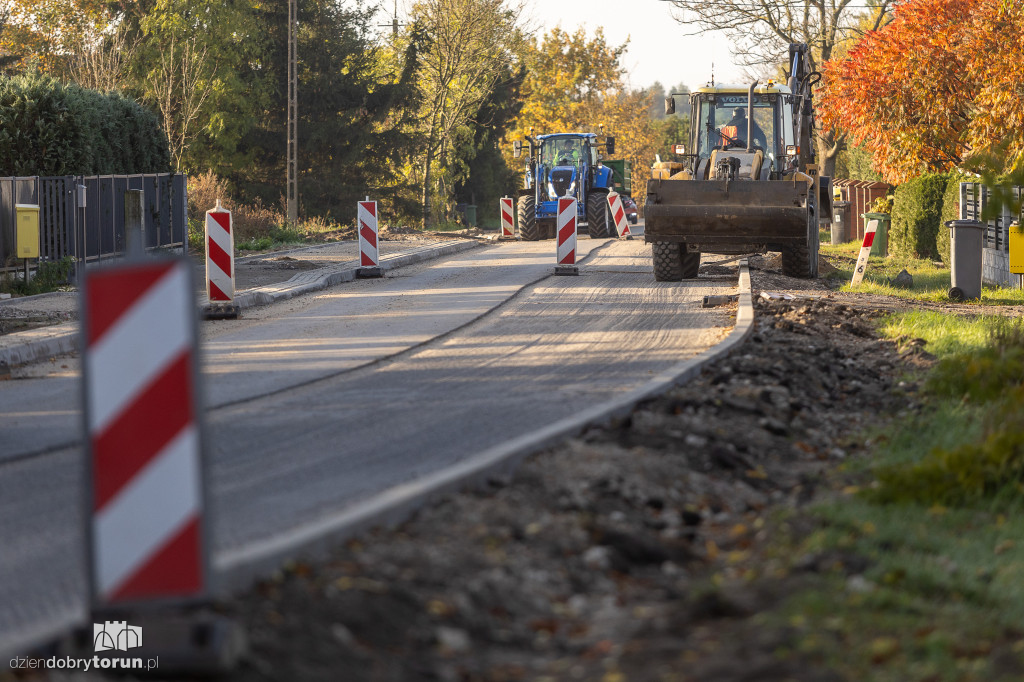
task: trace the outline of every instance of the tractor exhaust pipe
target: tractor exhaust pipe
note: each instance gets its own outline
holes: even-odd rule
[[[754,91],[759,81],[755,80],[750,84],[748,91],[748,102],[747,117],[748,121],[747,138],[747,153],[754,153],[753,126],[753,101]]]

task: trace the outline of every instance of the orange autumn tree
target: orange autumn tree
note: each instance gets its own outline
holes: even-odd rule
[[[896,8],[893,21],[880,30],[869,32],[842,58],[825,63],[820,108],[824,127],[848,132],[851,140],[872,152],[875,167],[888,182],[900,182],[926,171],[939,172],[960,165],[969,149],[968,134],[972,107],[978,91],[977,80],[968,63],[974,33],[964,28],[972,24],[972,15],[986,0],[910,0]]]
[[[984,11],[974,17],[972,34],[974,38],[970,66],[978,84],[968,141],[977,163],[971,163],[980,170],[1014,174],[1016,184],[1024,178],[1024,5],[1016,0],[986,0],[983,4]]]

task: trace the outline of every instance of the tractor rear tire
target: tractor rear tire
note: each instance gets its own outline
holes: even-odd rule
[[[693,279],[698,277],[699,268],[701,259],[701,253],[688,251],[685,249],[685,245],[680,244],[681,256],[681,261],[682,279]]]
[[[587,210],[588,232],[591,239],[609,238],[613,236],[613,229],[611,226],[607,197],[606,193],[596,192],[592,192],[587,199]]]
[[[677,242],[654,241],[652,245],[652,252],[653,268],[656,281],[664,281],[677,282],[682,280],[684,275],[683,268],[682,251],[683,245]]]
[[[519,233],[522,240],[529,241],[537,241],[541,239],[541,233],[536,218],[535,198],[530,195],[523,195],[518,198],[517,205],[517,210],[519,226]]]

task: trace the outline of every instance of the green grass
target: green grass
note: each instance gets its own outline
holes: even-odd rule
[[[932,354],[941,357],[978,350],[984,347],[989,341],[992,331],[1001,319],[993,316],[981,316],[973,319],[934,311],[919,310],[899,313],[887,316],[880,321],[879,329],[883,335],[893,339],[902,337],[919,338],[926,340],[926,350]]]
[[[69,255],[58,261],[41,261],[37,263],[35,275],[26,282],[20,272],[8,272],[0,276],[0,292],[9,293],[24,296],[40,294],[70,288],[69,279],[74,268],[74,259]]]
[[[849,679],[901,682],[908,680],[1020,680],[1020,669],[1000,672],[993,653],[1020,659],[1024,646],[1020,625],[1024,620],[1024,529],[1024,518],[981,510],[915,506],[883,507],[854,497],[814,510],[823,527],[805,539],[797,550],[803,553],[842,552],[839,556],[858,555],[868,566],[854,581],[839,565],[821,577],[816,587],[795,595],[773,619],[797,630],[797,650]]]
[[[272,249],[278,246],[287,245],[302,244],[307,242],[306,233],[301,226],[297,228],[279,227],[271,228],[269,235],[260,237],[254,237],[235,245],[237,251],[264,251]]]
[[[949,267],[926,260],[910,258],[871,256],[862,283],[856,287],[851,287],[849,283],[853,275],[860,249],[858,241],[834,246],[823,242],[819,250],[837,268],[837,272],[831,273],[828,278],[842,283],[840,291],[894,296],[899,298],[941,302],[948,302],[948,294],[951,284],[951,272]],[[1024,290],[1003,288],[984,285],[980,301],[974,301],[981,305],[1024,305]],[[914,283],[912,288],[895,287],[891,283],[903,268],[912,275]]]
[[[436,221],[430,226],[430,231],[445,232],[449,232],[463,230],[467,229],[466,225],[452,221]]]
[[[880,325],[884,335],[923,337],[940,360],[928,374],[920,395],[924,408],[871,435],[875,448],[871,458],[846,465],[844,481],[856,483],[835,499],[812,508],[817,530],[798,540],[780,540],[775,556],[836,556],[835,565],[811,580],[812,586],[792,595],[781,609],[761,616],[769,624],[795,630],[795,647],[778,655],[799,654],[852,680],[960,682],[1024,679],[1024,323],[988,316],[965,317],[915,312],[892,315]]]

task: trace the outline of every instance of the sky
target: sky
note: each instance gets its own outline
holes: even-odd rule
[[[541,27],[541,33],[558,26],[571,33],[582,25],[591,37],[598,26],[603,27],[608,44],[619,45],[629,39],[629,48],[621,62],[627,71],[627,82],[634,88],[645,88],[658,81],[667,88],[683,83],[692,89],[706,83],[710,79],[713,62],[716,82],[747,82],[743,68],[735,65],[726,39],[719,32],[686,37],[692,30],[674,20],[671,15],[671,3],[655,0],[526,0],[526,16]]]
[[[710,79],[713,62],[716,83],[740,83],[749,81],[742,67],[736,66],[730,53],[728,42],[720,32],[686,37],[690,30],[671,17],[671,3],[658,0],[525,0],[524,20],[537,31],[537,38],[557,26],[570,33],[583,26],[591,39],[597,27],[602,27],[608,44],[617,46],[629,40],[628,50],[622,60],[628,84],[637,89],[649,87],[658,81],[667,89],[682,83],[693,89],[706,83]],[[380,23],[389,23],[395,4],[402,22],[408,16],[409,0],[380,0]]]

